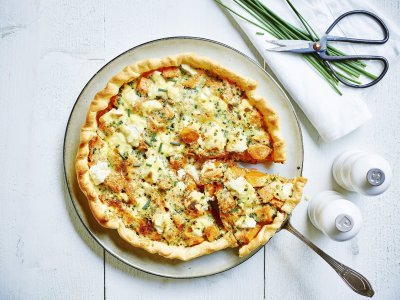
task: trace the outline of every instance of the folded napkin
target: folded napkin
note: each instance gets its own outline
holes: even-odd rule
[[[341,137],[356,129],[372,117],[366,103],[362,100],[363,95],[367,103],[366,93],[372,88],[364,89],[349,88],[341,84],[340,86],[343,96],[338,95],[328,84],[315,69],[298,54],[273,52],[265,50],[268,46],[265,40],[276,39],[268,34],[262,35],[256,35],[261,29],[232,14],[235,19],[254,45],[283,86],[300,107],[321,136],[324,141],[332,141]],[[377,46],[335,43],[338,48],[349,54],[368,54],[385,56],[389,61],[390,69],[400,53],[400,31],[396,24],[389,19],[365,0],[291,0],[297,9],[321,37],[334,20],[344,12],[357,9],[363,9],[374,13],[384,20],[390,31],[390,38],[386,44]],[[382,37],[380,27],[372,20],[366,17],[351,16],[349,20],[344,20],[337,25],[331,34],[345,36],[365,38],[377,38]],[[268,1],[262,0],[264,4],[284,19],[298,27],[304,29],[292,10],[284,0],[272,0]],[[231,0],[223,0],[224,4],[247,17],[249,15]],[[368,70],[374,71],[375,64],[368,63]]]

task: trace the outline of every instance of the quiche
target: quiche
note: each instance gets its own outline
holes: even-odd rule
[[[237,166],[237,162],[253,163],[268,162],[284,163],[286,157],[285,144],[280,134],[278,116],[265,100],[254,95],[256,84],[253,80],[242,77],[207,58],[188,53],[161,59],[143,60],[127,67],[108,82],[105,88],[94,97],[81,130],[79,147],[76,159],[76,170],[79,185],[87,198],[94,217],[106,228],[117,229],[120,236],[132,245],[168,258],[187,260],[229,247],[239,247],[239,255],[243,256],[267,242],[278,229],[300,200],[305,178],[286,179]]]

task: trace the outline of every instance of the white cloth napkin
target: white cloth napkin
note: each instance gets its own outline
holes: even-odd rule
[[[259,35],[255,33],[263,30],[232,14],[283,86],[304,112],[324,141],[332,141],[341,137],[356,129],[372,117],[367,105],[362,99],[369,102],[365,95],[373,88],[361,89],[350,88],[340,85],[343,96],[339,95],[330,87],[316,70],[298,54],[273,52],[264,50],[268,47],[265,40],[275,38],[268,35]],[[363,9],[374,13],[384,20],[390,31],[389,41],[385,45],[372,46],[338,43],[334,46],[348,53],[379,55],[385,56],[391,64],[389,68],[393,68],[393,64],[400,53],[400,31],[396,24],[364,0],[292,0],[293,4],[319,35],[321,37],[334,20],[343,13],[355,9]],[[332,34],[346,36],[365,38],[377,38],[382,37],[380,27],[373,21],[365,17],[351,16],[349,20],[344,20],[333,30]],[[298,27],[304,29],[293,12],[284,0],[261,0],[264,4],[284,19]],[[249,16],[236,4],[230,0],[223,0],[224,4],[246,16]],[[373,63],[369,70],[373,71],[375,67]]]

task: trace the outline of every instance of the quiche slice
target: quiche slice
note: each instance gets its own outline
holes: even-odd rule
[[[214,160],[205,163],[201,172],[201,182],[205,187],[209,194],[215,196],[217,200],[219,209],[218,213],[225,228],[232,233],[240,246],[239,251],[239,256],[244,256],[260,246],[265,244],[279,229],[301,199],[303,188],[307,180],[303,177],[299,177],[292,179],[288,179],[275,175],[265,174],[257,170],[246,169],[238,166],[232,162],[223,162]]]
[[[244,78],[208,59],[190,54],[183,54],[178,56],[141,61],[126,68],[110,80],[104,89],[94,97],[81,130],[81,140],[76,159],[76,167],[78,182],[89,203],[94,216],[104,227],[117,229],[121,237],[133,245],[165,257],[186,260],[226,248],[244,244],[238,233],[228,226],[227,217],[218,214],[218,205],[223,205],[209,185],[205,186],[201,181],[203,166],[211,159],[248,162],[253,163],[268,161],[282,163],[286,160],[285,145],[279,131],[278,117],[265,100],[254,95],[256,84],[250,79]]]

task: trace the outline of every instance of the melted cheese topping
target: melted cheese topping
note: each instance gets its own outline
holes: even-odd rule
[[[185,170],[181,169],[180,168],[177,172],[178,179],[181,180],[184,178],[186,174]]]
[[[228,140],[226,150],[230,152],[243,152],[248,149],[248,145],[247,136],[239,130],[234,130],[228,133]]]
[[[195,203],[195,208],[200,212],[205,212],[208,208],[209,206],[208,201],[209,201],[213,200],[209,197],[208,197],[203,193],[196,191],[194,191],[189,194],[189,201]]]
[[[199,172],[194,165],[189,165],[191,164],[187,165],[186,164],[185,169],[186,173],[189,174],[197,183],[199,180]]]
[[[126,125],[121,125],[121,132],[125,135],[127,142],[131,144],[132,146],[137,147],[143,138],[142,136],[147,126],[147,122],[146,119],[137,115],[131,115],[129,121],[130,122]]]
[[[159,110],[163,109],[163,106],[159,101],[155,100],[150,100],[143,103],[142,104],[142,108],[144,113],[146,114],[150,114],[155,111],[159,111]]]
[[[217,149],[219,153],[220,152],[224,150],[226,143],[226,139],[224,131],[219,125],[215,124],[209,124],[211,125],[201,127],[201,131],[205,138],[197,140],[199,144],[203,149],[208,150]]]
[[[212,225],[213,225],[213,220],[208,216],[203,216],[198,218],[197,218],[194,223],[191,227],[194,234],[195,235],[200,237],[203,236],[204,229]]]
[[[194,69],[190,66],[186,64],[182,64],[181,66],[183,70],[184,70],[190,74],[193,75],[197,74],[196,70]]]
[[[153,223],[155,228],[159,234],[161,234],[165,231],[169,230],[170,229],[172,225],[172,221],[169,213],[157,213],[153,215]]]
[[[291,183],[281,184],[283,183],[275,181],[269,184],[270,188],[274,191],[274,197],[275,197],[280,200],[285,200],[292,196],[293,188],[293,184]]]
[[[153,150],[149,150],[147,153],[147,158],[145,162],[144,166],[142,166],[142,170],[143,178],[150,179],[148,180],[152,183],[156,183],[160,177],[165,176],[163,175],[168,175],[169,170],[168,169],[168,163],[165,157],[161,155]]]
[[[98,162],[98,163],[94,165],[89,169],[89,173],[95,185],[99,185],[99,184],[103,183],[110,173],[111,171],[109,168],[107,163],[105,162]]]
[[[136,105],[136,104],[140,102],[140,98],[137,94],[135,90],[130,87],[129,85],[125,85],[125,86],[121,94],[121,100],[127,104],[127,105],[132,107]]]
[[[252,218],[248,216],[243,216],[239,218],[235,224],[238,227],[243,229],[247,229],[256,227],[256,221]]]

